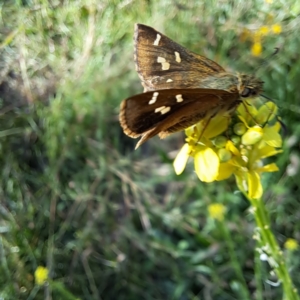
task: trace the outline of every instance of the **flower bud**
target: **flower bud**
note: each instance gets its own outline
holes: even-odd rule
[[[221,149],[219,149],[218,152],[218,156],[221,162],[225,162],[229,161],[232,157],[232,156],[231,152],[223,148]]]
[[[231,140],[235,146],[238,146],[240,144],[241,140],[241,138],[239,136],[235,135],[231,137]]]
[[[234,133],[239,136],[244,134],[245,133],[247,129],[245,125],[241,122],[237,123],[236,123],[233,128]]]
[[[224,148],[227,142],[227,138],[224,136],[217,136],[214,140],[214,145],[218,148]]]

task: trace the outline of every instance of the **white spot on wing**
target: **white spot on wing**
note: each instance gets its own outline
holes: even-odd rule
[[[177,94],[179,95],[176,95],[177,102],[183,102],[184,99],[183,99],[181,94]]]
[[[158,56],[160,57],[157,57],[157,62],[162,64],[162,70],[169,70],[170,66],[170,63],[166,61],[166,59],[162,57]]]
[[[160,112],[166,108],[166,106],[163,106],[159,107],[155,109],[155,113],[156,113]]]
[[[154,92],[152,97],[150,101],[147,103],[150,105],[155,103],[159,94],[158,92]]]
[[[159,34],[157,34],[156,39],[153,44],[153,45],[158,46],[159,44],[160,38],[161,40],[161,35]]]
[[[181,58],[179,52],[176,52],[175,50],[175,58],[176,62],[180,63],[181,62]]]
[[[165,108],[161,110],[161,114],[165,114],[170,111],[171,108],[169,107],[165,107]]]
[[[157,57],[157,61],[158,63],[162,63],[166,62],[166,59],[162,57]]]
[[[157,98],[153,98],[147,103],[150,105],[154,104],[156,102]]]
[[[166,62],[163,62],[162,65],[162,70],[169,70],[170,66],[170,63]]]
[[[167,82],[173,82],[173,80],[172,79],[169,79],[165,82],[169,83]]]

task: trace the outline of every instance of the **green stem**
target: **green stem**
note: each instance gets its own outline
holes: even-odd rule
[[[259,228],[259,232],[264,250],[268,256],[270,265],[274,268],[279,280],[282,282],[284,295],[284,299],[293,300],[300,300],[299,296],[296,289],[293,284],[284,260],[283,253],[280,248],[270,228],[270,223],[268,214],[264,205],[264,202],[260,199],[249,199],[246,193],[245,195],[253,206],[254,214],[257,226]]]

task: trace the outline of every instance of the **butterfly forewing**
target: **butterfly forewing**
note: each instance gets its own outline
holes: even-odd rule
[[[121,105],[120,120],[121,125],[125,133],[131,137],[135,138],[141,135],[146,135],[143,139],[143,142],[155,135],[160,133],[163,137],[173,132],[182,130],[194,124],[205,117],[209,117],[227,110],[231,105],[232,109],[239,101],[239,93],[230,93],[224,90],[206,89],[172,89],[170,90],[162,90],[135,95],[123,101]],[[147,134],[150,130],[152,134]]]
[[[136,24],[135,31],[135,58],[136,68],[146,91],[175,88],[200,88],[202,79],[212,76],[225,70],[216,63],[200,55],[191,52],[154,29],[145,25],[140,24]]]

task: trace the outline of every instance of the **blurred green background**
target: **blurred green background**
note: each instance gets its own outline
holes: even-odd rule
[[[154,138],[134,152],[136,141],[124,135],[118,123],[119,104],[124,98],[143,91],[133,62],[133,23],[143,23],[155,28],[189,49],[216,61],[229,71],[254,73],[265,82],[265,94],[279,106],[279,113],[286,126],[284,153],[274,159],[281,171],[263,176],[264,197],[276,237],[282,247],[295,285],[300,288],[299,251],[283,248],[287,238],[300,239],[299,146],[300,118],[300,1],[284,1],[259,0],[249,1],[118,0],[108,1],[76,0],[70,1],[19,0],[15,1],[0,1],[0,125],[1,196],[0,211],[0,299],[221,299],[282,299],[281,287],[266,261],[262,261],[253,237],[255,225],[247,200],[236,190],[234,179],[208,184],[198,181],[191,162],[181,176],[175,176],[172,161],[184,142],[184,133],[175,134],[165,140]],[[216,202],[226,206],[225,220],[219,223],[209,215],[207,208]],[[48,267],[50,279],[46,286],[36,285],[34,274],[38,266]],[[281,51],[266,64],[262,65],[263,59],[273,53],[276,46]]]

